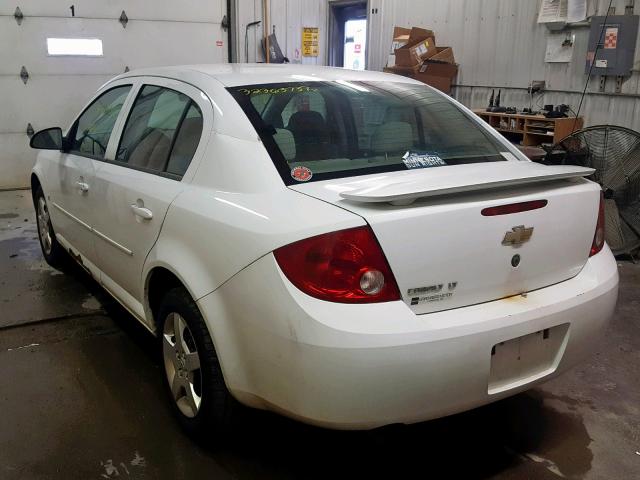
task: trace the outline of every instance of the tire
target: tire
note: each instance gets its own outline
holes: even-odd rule
[[[64,266],[68,259],[68,254],[58,242],[55,235],[51,221],[47,202],[41,186],[38,186],[34,196],[34,204],[36,215],[36,219],[38,231],[38,237],[43,255],[47,263],[51,266],[58,269]]]
[[[231,433],[238,417],[240,405],[231,395],[226,387],[214,345],[202,316],[196,304],[184,288],[175,288],[168,291],[162,301],[158,310],[160,346],[163,370],[163,379],[175,414],[182,427],[191,437],[204,443],[216,445]],[[196,365],[193,353],[197,355],[199,368],[193,369]]]

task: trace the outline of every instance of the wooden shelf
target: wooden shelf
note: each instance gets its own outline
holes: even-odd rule
[[[555,136],[555,133],[536,132],[532,131],[527,131],[526,133],[530,135],[549,136]]]
[[[502,128],[494,128],[498,131],[508,133],[519,133],[521,134],[526,132],[523,130],[518,130]]]
[[[576,130],[582,129],[583,121],[582,117],[556,118],[547,118],[541,115],[531,115],[489,112],[482,110],[475,110],[474,112],[496,130],[503,134],[512,134],[522,136],[522,145],[529,146],[536,146],[550,141],[555,144]]]

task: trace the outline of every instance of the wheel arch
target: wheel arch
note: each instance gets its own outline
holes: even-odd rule
[[[30,178],[30,182],[32,199],[35,206],[35,197],[38,187],[41,187],[42,185],[36,173],[32,171]]]
[[[232,394],[237,397],[236,393],[231,390],[229,380],[233,381],[233,372],[229,370],[227,359],[231,356],[237,359],[237,347],[233,338],[226,338],[221,344],[214,333],[208,317],[202,310],[202,306],[180,274],[175,271],[171,266],[163,263],[157,263],[148,269],[145,281],[145,297],[144,306],[147,317],[156,336],[160,336],[162,332],[158,312],[164,294],[173,288],[179,287],[184,289],[192,298],[201,315],[215,348],[225,384]]]
[[[159,321],[157,317],[158,309],[164,295],[170,290],[174,288],[184,288],[189,294],[193,300],[197,303],[197,299],[194,295],[193,291],[189,288],[183,277],[170,266],[162,263],[150,267],[145,275],[144,290],[144,306],[147,316],[150,320],[150,325],[156,333],[158,333]]]

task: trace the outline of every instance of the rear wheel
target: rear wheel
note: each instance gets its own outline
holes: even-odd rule
[[[215,349],[207,328],[195,302],[183,288],[176,288],[169,291],[163,299],[158,311],[159,318],[162,322],[160,337],[164,371],[164,380],[175,412],[182,427],[192,436],[208,443],[216,443],[232,429],[239,405],[226,388]]]
[[[53,228],[47,203],[42,188],[39,186],[36,191],[34,198],[38,231],[38,236],[43,255],[48,264],[57,268],[61,267],[67,258],[67,254],[61,245],[57,241]]]

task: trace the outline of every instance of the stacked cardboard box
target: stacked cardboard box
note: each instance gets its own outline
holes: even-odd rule
[[[394,35],[390,54],[384,71],[410,77],[430,85],[446,93],[450,93],[452,84],[457,76],[458,66],[455,62],[452,47],[437,47],[434,32],[430,30],[414,27],[410,29],[402,27],[394,27]]]

